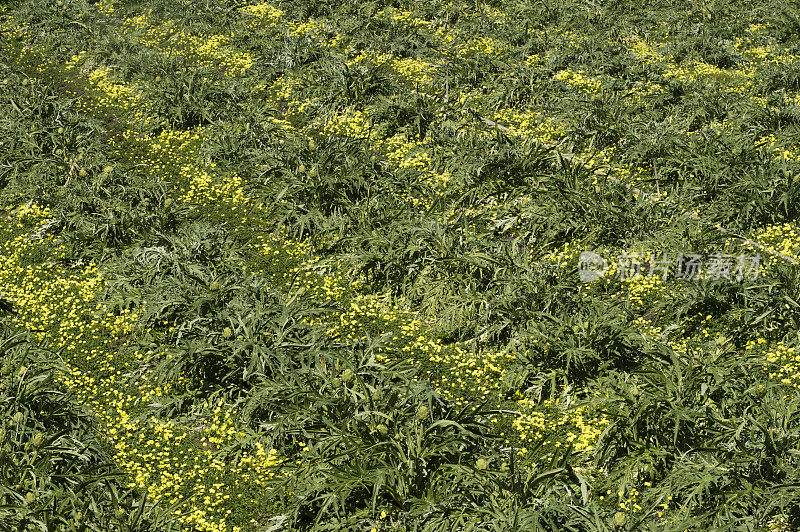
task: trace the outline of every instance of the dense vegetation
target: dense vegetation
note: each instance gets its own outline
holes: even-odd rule
[[[800,258],[800,9],[786,2],[522,0],[389,1],[87,0],[17,0],[0,10],[0,529],[20,531],[493,530],[793,530],[800,527],[800,288],[797,265]],[[606,258],[610,269],[594,280],[585,278],[586,250]],[[692,255],[705,269],[682,277],[678,268]]]

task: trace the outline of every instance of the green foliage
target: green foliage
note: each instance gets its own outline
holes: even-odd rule
[[[123,531],[161,531],[182,529],[165,508],[158,508],[149,503],[146,494],[126,488],[124,478],[97,432],[92,416],[76,403],[70,393],[59,386],[60,375],[67,369],[55,361],[54,354],[38,348],[21,335],[7,335],[8,331],[0,329],[4,334],[0,348],[3,364],[0,370],[0,407],[3,411],[0,435],[0,527],[8,530]]]
[[[277,2],[258,19],[233,0],[18,1],[0,10],[0,268],[14,270],[0,290],[0,530],[219,530],[221,525],[250,530],[793,530],[800,526],[798,483],[798,281],[800,192],[798,8],[794,3],[696,0],[672,2],[472,1]],[[644,252],[644,272],[658,257],[692,253],[763,254],[758,279],[622,281],[611,274],[587,284],[578,278],[578,254],[595,249],[608,259]],[[144,486],[101,417],[186,434],[172,449],[225,463],[170,486]],[[102,310],[131,330],[91,329],[92,343],[108,361],[90,369],[114,380],[108,403],[88,405],[63,377],[90,355],[58,352],[58,320],[89,321]],[[46,268],[52,280],[76,278],[87,263],[103,273],[81,316],[53,316],[49,331],[32,330],[22,317],[49,309],[21,279],[36,268]],[[46,207],[44,221],[26,237],[14,220],[20,206]],[[214,404],[235,418],[217,440],[203,423],[215,415]],[[151,443],[142,453],[159,475],[171,472]],[[215,525],[191,520],[192,511],[223,507]],[[255,449],[277,453],[235,471]]]

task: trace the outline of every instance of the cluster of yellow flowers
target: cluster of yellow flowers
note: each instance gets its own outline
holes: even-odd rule
[[[430,323],[423,322],[387,295],[368,294],[351,297],[347,310],[339,316],[339,323],[333,322],[328,331],[329,335],[352,341],[385,336],[388,349],[381,355],[382,359],[396,358],[428,369],[432,380],[442,393],[454,400],[456,404],[463,405],[470,401],[485,399],[499,390],[505,366],[515,358],[509,351],[485,349],[478,353],[474,353],[459,345],[446,346],[435,337]]]
[[[190,204],[206,207],[215,204],[222,204],[228,207],[235,207],[246,202],[243,191],[241,178],[235,174],[229,174],[223,181],[217,178],[217,173],[213,171],[213,164],[208,164],[210,171],[194,166],[187,166],[182,169],[182,173],[189,178],[190,184],[185,196],[185,201]],[[221,216],[225,217],[226,211],[220,210]]]
[[[244,497],[254,489],[263,492],[267,487],[267,481],[276,475],[275,468],[281,461],[274,449],[266,450],[259,442],[242,454],[240,459],[231,462],[227,456],[217,451],[234,445],[247,435],[237,428],[236,411],[221,403],[201,405],[200,412],[210,412],[205,419],[197,419],[192,426],[185,423],[166,422],[150,418],[146,423],[122,423],[116,425],[129,432],[115,444],[121,456],[121,464],[131,475],[130,487],[145,487],[155,502],[167,505],[177,504],[184,496],[188,498],[188,509],[179,507],[175,513],[185,514],[184,520],[201,530],[234,532],[239,528],[226,525],[235,505],[245,502]],[[259,501],[247,500],[248,504]]]
[[[524,456],[530,452],[533,447],[544,441],[543,449],[565,445],[572,445],[575,450],[582,451],[592,450],[603,432],[610,425],[610,420],[605,414],[593,411],[590,407],[574,405],[569,394],[565,394],[553,400],[548,399],[539,404],[531,398],[523,398],[518,403],[521,415],[513,419],[513,426],[517,431],[522,442],[521,446],[517,451],[520,456]]]
[[[327,136],[338,135],[356,138],[373,138],[377,134],[371,130],[369,115],[364,111],[350,108],[338,113],[333,114],[328,117],[321,129],[322,133]]]
[[[341,48],[343,39],[341,35],[328,31],[325,24],[315,20],[310,20],[302,22],[296,22],[284,19],[285,12],[268,3],[261,3],[242,7],[239,11],[252,18],[246,26],[247,31],[259,31],[280,32],[291,38],[307,38],[315,40],[320,45],[334,49]]]
[[[436,65],[410,57],[404,58],[395,58],[391,60],[390,64],[392,68],[402,81],[403,79],[412,86],[419,89],[430,87],[433,83],[432,74],[439,70]]]
[[[341,315],[338,323],[333,323],[328,333],[335,337],[341,335],[349,341],[386,335],[390,350],[379,356],[383,360],[396,357],[428,369],[430,379],[444,396],[449,397],[456,405],[461,406],[487,399],[499,400],[507,367],[516,360],[516,354],[509,349],[484,349],[476,353],[460,345],[444,345],[432,335],[431,325],[413,317],[413,313],[398,306],[388,296],[366,295],[353,298],[346,312]],[[546,401],[541,405],[519,394],[516,398],[521,414],[513,419],[512,427],[517,434],[514,440],[521,442],[520,455],[525,456],[528,446],[540,437],[548,437],[553,445],[572,444],[579,450],[591,449],[609,422],[605,416],[585,407],[571,407],[568,400]],[[512,442],[510,433],[508,443]]]
[[[765,259],[762,268],[765,272],[768,272],[777,265],[785,261],[785,260],[775,253],[782,254],[786,256],[800,261],[800,228],[791,223],[782,223],[768,226],[757,232],[753,237],[756,242],[765,246],[766,250],[771,253]]]
[[[195,68],[202,67],[212,67],[223,75],[233,78],[240,77],[253,65],[253,59],[250,53],[235,50],[230,47],[231,36],[219,35],[194,35],[179,27],[179,22],[174,20],[160,21],[154,16],[151,9],[139,15],[126,19],[121,28],[123,34],[137,37],[140,43],[152,49],[158,50],[161,55],[182,57],[187,60],[187,67]]]
[[[763,23],[754,23],[746,30],[747,34],[738,36],[731,39],[731,43],[734,49],[750,61],[756,64],[770,64],[789,65],[800,61],[800,55],[794,54],[778,41],[774,35],[769,34],[769,26]]]
[[[394,22],[403,27],[420,28],[433,29],[432,24],[428,21],[417,17],[414,12],[390,6],[377,11],[374,15],[375,19]]]
[[[388,295],[368,294],[364,295],[356,295],[350,299],[347,309],[338,316],[338,323],[333,323],[327,332],[332,338],[341,337],[349,341],[365,339],[369,336],[375,338],[385,334],[395,336],[404,327],[409,313],[393,303]]]
[[[114,13],[115,9],[114,3],[118,0],[101,0],[96,6],[98,13],[106,15],[110,15]]]
[[[303,295],[323,302],[346,301],[352,294],[356,294],[364,285],[363,279],[347,278],[334,266],[321,264],[319,258],[314,256],[312,242],[308,240],[298,241],[285,237],[278,232],[271,235],[257,235],[251,246],[264,260],[248,267],[266,278],[275,286],[279,286],[295,296]]]
[[[89,83],[95,86],[98,92],[98,98],[92,102],[116,110],[123,108],[128,111],[134,111],[140,107],[141,99],[137,93],[128,87],[120,83],[116,83],[108,78],[110,73],[108,69],[98,67],[90,72],[88,76]],[[77,55],[73,57],[73,65],[67,65],[77,67],[82,56]]]
[[[399,80],[406,82],[410,87],[422,90],[431,87],[433,74],[437,71],[437,66],[431,63],[410,57],[399,57],[391,53],[379,53],[368,51],[362,51],[357,55],[344,63],[349,67],[356,66],[388,67],[397,75]]]
[[[429,357],[429,361],[436,365],[438,375],[434,375],[435,381],[444,395],[450,398],[457,406],[463,406],[476,401],[491,399],[497,402],[500,398],[500,394],[507,368],[516,360],[516,354],[508,349],[484,348],[476,352],[459,345],[441,347]]]
[[[628,296],[632,306],[639,309],[644,308],[652,301],[658,299],[666,299],[670,286],[663,278],[656,275],[643,275],[639,272],[636,276],[623,279],[622,281],[623,285],[627,285]]]
[[[95,265],[87,264],[71,274],[60,276],[55,275],[55,260],[63,257],[64,247],[56,242],[52,236],[41,235],[51,215],[47,209],[31,204],[12,212],[8,225],[0,232],[0,263],[0,296],[14,303],[18,313],[10,319],[12,325],[30,330],[40,342],[49,341],[54,348],[61,350],[69,356],[82,355],[86,366],[96,367],[114,357],[112,352],[107,352],[103,343],[113,345],[114,339],[129,335],[135,315],[127,310],[113,316],[104,305],[94,303],[96,292],[105,284]],[[46,262],[35,261],[35,256],[46,253],[50,256]]]
[[[672,78],[687,82],[702,81],[707,82],[717,83],[725,87],[728,91],[742,94],[746,94],[750,93],[753,85],[754,72],[752,70],[738,69],[723,69],[701,61],[697,61],[687,65],[668,65],[663,74],[666,78]]]
[[[760,353],[764,360],[772,365],[772,371],[768,372],[768,377],[788,386],[797,386],[800,381],[800,350],[795,346],[791,347],[781,343],[768,344],[767,340],[762,337],[749,341],[746,346],[746,350]]]
[[[114,313],[96,300],[106,285],[96,266],[88,265],[71,274],[51,261],[38,262],[34,259],[44,251],[61,250],[52,236],[30,237],[42,231],[51,216],[47,209],[29,205],[11,212],[0,234],[0,255],[4,260],[0,275],[0,296],[13,304],[17,314],[11,318],[11,324],[30,331],[42,342],[57,347],[68,368],[61,383],[74,391],[81,402],[97,416],[109,441],[116,450],[118,463],[131,477],[131,486],[147,489],[155,504],[175,504],[188,495],[188,503],[179,504],[176,513],[187,513],[186,522],[208,531],[229,531],[224,519],[230,514],[230,495],[220,491],[224,477],[246,478],[255,467],[262,475],[249,481],[261,486],[278,460],[274,450],[265,456],[263,447],[245,453],[239,462],[227,463],[216,451],[233,444],[244,435],[236,426],[234,410],[217,404],[202,431],[198,432],[189,425],[152,419],[145,415],[146,405],[169,392],[147,380],[147,374],[137,381],[129,381],[125,375],[131,364],[143,360],[143,353],[121,351],[120,347],[134,328],[136,314],[126,311]],[[226,490],[237,493],[237,486],[227,486]]]
[[[460,56],[475,55],[481,55],[497,57],[501,57],[509,49],[504,44],[497,40],[485,36],[480,37],[476,37],[468,40],[465,47],[459,50],[458,52]]]
[[[504,132],[513,137],[521,137],[529,141],[534,141],[546,146],[554,145],[568,132],[565,126],[541,110],[528,110],[506,109],[499,111],[493,116],[493,120],[507,128]]]
[[[602,77],[587,76],[585,72],[565,69],[558,72],[554,75],[554,79],[562,83],[572,89],[576,89],[590,94],[595,93],[599,93],[603,83]]]
[[[631,488],[628,490],[620,490],[615,493],[612,489],[608,489],[605,494],[598,497],[600,501],[613,498],[616,494],[617,504],[621,515],[626,518],[640,515],[643,509],[639,502],[641,499],[641,492],[636,488]],[[659,506],[661,510],[658,513],[658,517],[663,517],[663,511],[669,507],[669,501],[673,498],[670,496],[668,501],[660,504]],[[651,487],[651,482],[645,481],[641,486],[646,489]],[[617,521],[623,521],[622,517],[614,517]],[[623,525],[617,522],[618,527]]]
[[[579,258],[582,252],[586,249],[585,244],[577,240],[564,242],[560,249],[552,251],[545,256],[544,260],[557,266],[564,269],[573,267],[577,267]],[[602,255],[603,250],[597,250]],[[531,250],[532,255],[535,250]]]
[[[300,120],[312,101],[302,99],[301,93],[303,86],[303,80],[289,74],[285,74],[277,79],[270,85],[257,83],[252,86],[251,93],[254,97],[260,97],[267,101],[274,102],[279,108],[280,118],[275,117],[271,118],[278,128],[285,134],[295,133],[294,128],[291,124]]]
[[[143,147],[143,170],[151,175],[154,179],[167,181],[179,187],[178,199],[194,208],[201,208],[207,211],[215,211],[220,218],[242,217],[245,212],[245,207],[249,205],[249,200],[245,197],[241,177],[233,173],[224,173],[217,171],[215,164],[204,160],[201,156],[201,149],[204,136],[203,127],[192,130],[181,130],[164,129],[156,138],[148,138],[138,135],[135,141]]]
[[[278,23],[283,19],[285,12],[268,3],[259,3],[245,6],[241,8],[241,12],[255,18],[259,19],[258,22],[263,25],[273,27],[277,27]]]
[[[698,59],[682,60],[679,65],[674,57],[663,51],[666,42],[647,41],[635,36],[626,39],[627,47],[639,58],[647,63],[663,66],[662,74],[667,78],[675,79],[688,83],[699,81],[712,84],[719,90],[744,97],[746,102],[772,107],[776,105],[755,92],[756,82],[764,69],[776,64],[783,65],[797,63],[800,59],[799,55],[791,53],[773,37],[762,32],[766,27],[760,24],[753,24],[749,35],[741,36],[730,41],[730,45],[740,55],[741,65],[736,68],[721,68]],[[789,94],[784,97],[787,102],[794,101],[796,94]]]

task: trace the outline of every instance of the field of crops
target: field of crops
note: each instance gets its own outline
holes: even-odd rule
[[[778,0],[599,0],[347,0],[342,3],[313,0],[16,0],[0,6],[0,531],[270,531],[797,530],[800,523],[800,5]]]

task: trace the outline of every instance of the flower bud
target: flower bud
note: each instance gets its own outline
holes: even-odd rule
[[[32,504],[35,500],[36,498],[34,493],[32,492],[28,492],[25,496],[25,500],[28,504]]]
[[[353,369],[348,368],[346,369],[345,369],[342,375],[342,378],[343,382],[348,383],[353,379],[354,374],[352,370]]]
[[[484,458],[480,458],[476,461],[475,467],[479,470],[486,470],[488,467],[488,462]]]
[[[429,414],[429,409],[425,406],[423,405],[418,408],[416,412],[416,418],[419,420],[423,420],[427,418]]]
[[[384,424],[379,424],[377,427],[378,432],[382,435],[384,436],[388,435],[388,427]]]
[[[225,327],[222,334],[225,339],[230,339],[232,336],[232,331],[230,327]]]
[[[620,527],[624,526],[627,520],[626,516],[623,512],[618,511],[614,515],[613,519],[616,526]]]

